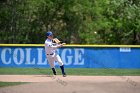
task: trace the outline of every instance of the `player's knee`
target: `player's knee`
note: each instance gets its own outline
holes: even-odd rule
[[[59,62],[59,66],[62,66],[63,64],[63,62]]]

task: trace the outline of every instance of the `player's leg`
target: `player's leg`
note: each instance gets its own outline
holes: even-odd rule
[[[52,68],[53,74],[56,75],[57,75],[55,68]]]
[[[48,61],[49,64],[52,70],[54,75],[56,75],[57,74],[54,66],[54,58],[50,57],[47,57]]]
[[[66,74],[64,69],[64,65],[60,66],[63,76],[64,77],[66,77]]]
[[[55,59],[58,63],[61,69],[62,73],[62,74],[65,78],[66,75],[63,62],[62,61],[59,55],[57,55],[56,54]]]

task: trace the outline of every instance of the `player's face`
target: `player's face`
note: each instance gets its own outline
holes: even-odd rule
[[[47,37],[50,39],[53,39],[53,35],[51,35]]]

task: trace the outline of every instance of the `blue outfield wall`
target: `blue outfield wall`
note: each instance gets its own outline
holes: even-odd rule
[[[61,58],[66,68],[140,68],[140,47],[134,47],[110,46],[89,46],[81,46],[83,47],[77,46],[64,46],[57,51]],[[32,46],[34,45],[28,46],[8,46],[4,45],[6,46],[0,46],[0,67],[35,67],[48,68],[49,66],[49,64],[47,62],[43,45],[37,46]],[[59,67],[57,62],[55,62],[56,67]]]

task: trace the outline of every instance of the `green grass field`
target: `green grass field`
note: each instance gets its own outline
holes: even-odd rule
[[[70,75],[81,75],[88,76],[86,75],[93,76],[140,76],[140,69],[113,69],[107,68],[103,69],[87,68],[67,68],[65,69],[67,74]],[[20,75],[43,75],[52,74],[52,72],[50,68],[0,68],[0,75],[17,75],[15,74]],[[57,73],[60,74],[61,74],[60,68],[56,68]]]
[[[11,86],[23,84],[28,83],[26,82],[0,82],[0,87]]]

